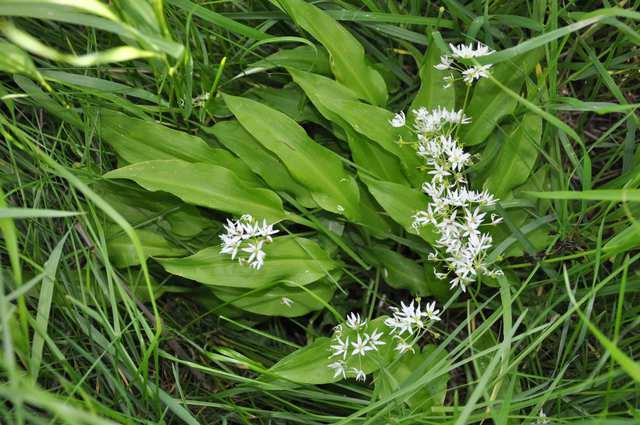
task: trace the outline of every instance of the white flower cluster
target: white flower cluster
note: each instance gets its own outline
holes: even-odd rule
[[[397,341],[395,350],[404,353],[408,351],[414,352],[413,347],[413,341],[409,338],[413,338],[414,333],[424,329],[427,323],[425,320],[430,321],[440,321],[440,310],[436,309],[436,302],[427,303],[423,312],[418,302],[415,307],[413,299],[410,304],[406,305],[401,301],[401,308],[391,307],[393,316],[385,320],[385,324],[391,329],[391,333]],[[402,336],[406,331],[407,337]]]
[[[378,347],[387,344],[381,339],[386,335],[391,335],[396,342],[394,350],[402,354],[408,351],[413,351],[413,345],[419,336],[414,334],[425,329],[430,321],[440,321],[439,310],[437,310],[435,302],[428,304],[422,312],[419,302],[415,305],[413,300],[408,306],[401,302],[401,308],[392,307],[393,316],[385,320],[384,324],[387,329],[383,331],[376,328],[370,332],[366,319],[362,319],[358,313],[349,313],[345,324],[347,329],[343,329],[343,323],[336,326],[333,333],[330,359],[337,359],[327,366],[335,372],[334,377],[346,378],[348,373],[358,381],[366,381],[366,374],[362,366],[362,362],[369,353],[378,352]]]
[[[220,235],[222,246],[220,253],[231,255],[232,260],[238,258],[239,264],[246,264],[255,269],[259,269],[263,266],[266,255],[263,250],[264,244],[272,241],[272,236],[279,231],[274,229],[272,224],[268,224],[265,219],[261,223],[248,214],[246,214],[234,221],[227,219],[227,223],[224,227],[227,233]]]
[[[462,44],[457,45],[449,44],[451,54],[441,56],[439,64],[435,65],[435,68],[442,71],[447,70],[455,70],[461,73],[464,82],[470,85],[476,80],[488,77],[491,64],[468,66],[468,60],[492,54],[494,51],[482,43],[477,43],[477,47],[474,48],[473,44],[466,45]],[[456,78],[451,74],[445,78],[445,88],[451,86]]]
[[[492,239],[490,235],[481,231],[481,226],[489,224],[496,225],[502,220],[493,213],[488,218],[485,209],[494,205],[497,200],[487,191],[478,192],[468,188],[464,170],[471,162],[471,156],[463,150],[455,136],[459,126],[469,123],[470,119],[461,111],[449,111],[439,108],[432,110],[421,108],[414,111],[415,117],[414,131],[418,137],[417,154],[424,159],[431,179],[423,184],[422,189],[431,199],[425,210],[417,212],[413,218],[413,227],[417,230],[426,225],[432,225],[441,237],[435,242],[436,252],[429,254],[429,260],[442,262],[447,266],[444,271],[436,272],[436,276],[441,279],[449,278],[452,272],[451,287],[459,287],[464,291],[467,284],[474,282],[478,275],[497,276],[502,271],[490,269],[485,261],[488,249],[492,246]]]

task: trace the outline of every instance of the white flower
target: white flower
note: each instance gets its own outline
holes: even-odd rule
[[[364,371],[364,370],[357,368],[353,367],[355,368],[351,368],[351,371],[356,374],[355,375],[356,381],[363,381],[363,383],[366,379],[366,375]]]
[[[341,375],[344,380],[346,377],[346,363],[343,361],[338,361],[328,365],[329,368],[334,369],[335,375],[334,373],[334,378],[335,378]]]
[[[294,303],[294,301],[287,297],[283,297],[281,298],[281,302],[284,306],[285,305],[290,308]]]
[[[385,325],[391,328],[391,334],[396,334],[396,336],[402,336],[405,332],[411,335],[416,331],[425,327],[424,317],[430,320],[439,320],[439,310],[435,309],[436,305],[434,301],[432,304],[427,304],[427,310],[423,312],[419,303],[415,304],[413,300],[407,305],[403,302],[401,302],[401,308],[391,307],[393,315],[385,320]]]
[[[489,55],[495,52],[487,46],[481,43],[477,43],[477,48],[474,49],[473,44],[467,44],[469,45],[461,44],[455,45],[450,43],[449,46],[452,52],[452,56],[457,59],[469,59]]]
[[[369,345],[373,350],[377,350],[377,346],[381,345],[385,345],[385,342],[379,339],[385,334],[381,332],[380,332],[376,329],[371,335],[365,334],[365,338],[368,340]]]
[[[542,410],[540,410],[539,414],[539,418],[536,420],[535,425],[546,425],[551,423],[551,422],[547,417],[546,413]]]
[[[328,357],[330,358],[342,355],[343,360],[347,358],[349,346],[349,337],[347,336],[344,341],[343,341],[339,335],[336,335],[335,340],[335,344],[330,346],[333,351],[332,355]]]
[[[266,255],[262,249],[264,244],[264,240],[258,240],[252,243],[248,243],[247,247],[241,250],[249,254],[249,256],[246,260],[252,268],[256,269],[260,269],[264,263],[264,259]]]
[[[398,128],[405,126],[406,122],[406,118],[404,112],[400,111],[402,112],[397,113],[390,122],[390,123],[393,127]]]
[[[451,50],[453,57],[457,59],[469,59],[475,57],[475,51],[472,44],[467,45],[463,44],[453,45],[455,44],[450,43],[449,46]]]
[[[353,313],[348,314],[347,317],[347,326],[351,328],[352,329],[357,330],[362,327],[366,325],[366,321],[365,319],[361,319],[360,314],[351,312]]]
[[[227,223],[224,226],[226,233],[219,236],[222,241],[221,254],[229,254],[234,261],[237,257],[240,264],[246,264],[255,269],[259,269],[263,266],[266,254],[263,250],[264,244],[272,241],[272,236],[279,231],[273,229],[273,225],[268,224],[264,219],[261,224],[248,214],[244,214],[240,219],[233,221],[227,219]]]
[[[412,345],[407,343],[403,340],[401,342],[397,343],[395,348],[393,348],[401,354],[404,354],[405,352],[410,351],[413,353],[415,352]]]
[[[375,349],[368,345],[368,338],[366,337],[363,339],[361,335],[357,333],[357,339],[350,344],[353,346],[352,355],[358,355],[365,356],[367,351],[375,350]]]
[[[467,84],[472,84],[474,80],[478,80],[481,78],[485,78],[489,76],[489,70],[492,65],[490,64],[484,65],[474,66],[462,71],[463,79]]]
[[[444,70],[450,69],[452,64],[453,64],[453,60],[447,55],[442,55],[440,58],[440,63],[434,66],[435,69],[443,71]]]
[[[436,309],[436,302],[434,301],[431,303],[427,303],[425,307],[425,311],[424,313],[428,319],[436,321],[440,321],[441,319],[439,316],[440,310]]]

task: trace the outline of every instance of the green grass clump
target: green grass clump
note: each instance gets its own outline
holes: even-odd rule
[[[0,424],[186,423],[191,424],[422,424],[557,423],[632,424],[640,421],[638,289],[639,231],[638,75],[640,2],[476,1],[380,1],[307,3],[299,0],[212,2],[202,0],[0,1]],[[474,122],[458,134],[474,161],[467,173],[471,186],[496,193],[504,223],[491,230],[495,243],[488,256],[505,274],[498,279],[483,277],[463,292],[436,278],[429,256],[436,234],[411,230],[411,215],[427,204],[419,188],[426,175],[410,145],[387,121],[395,112],[420,107],[464,107]],[[372,320],[415,296],[437,303],[444,313],[410,359],[374,364],[367,381],[322,379],[324,355],[289,365],[277,362],[306,346],[321,346],[350,311]],[[218,253],[225,220],[247,212],[273,223],[278,231],[261,271],[254,271]],[[433,70],[449,44],[480,41],[498,52],[478,61],[494,64],[490,76],[468,89],[463,83],[443,90],[443,74]]]

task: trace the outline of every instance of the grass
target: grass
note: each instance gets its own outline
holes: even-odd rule
[[[195,284],[166,275],[153,259],[141,268],[115,268],[107,245],[113,221],[135,240],[134,227],[162,222],[171,211],[164,211],[142,223],[128,223],[122,210],[96,193],[95,184],[118,165],[114,151],[100,139],[98,124],[100,108],[114,109],[212,140],[200,129],[229,115],[215,93],[239,94],[256,87],[280,88],[291,80],[282,68],[236,78],[253,63],[285,47],[293,47],[314,41],[273,4],[265,1],[218,2],[171,0],[152,1],[137,10],[135,1],[112,1],[119,18],[60,8],[60,21],[44,17],[40,6],[0,1],[0,14],[50,48],[35,46],[30,54],[43,78],[0,64],[0,179],[4,202],[0,211],[0,327],[2,334],[0,365],[0,424],[186,423],[191,424],[302,424],[535,423],[543,410],[552,423],[632,424],[640,421],[638,233],[617,244],[608,243],[626,229],[637,227],[639,64],[638,2],[477,1],[327,2],[319,3],[352,32],[389,81],[389,110],[407,109],[420,85],[419,71],[414,56],[423,54],[429,32],[438,29],[445,41],[481,40],[496,48],[505,62],[530,46],[544,49],[527,88],[527,99],[512,91],[526,110],[542,115],[545,122],[534,172],[549,170],[547,185],[515,198],[514,205],[528,205],[546,198],[548,210],[539,217],[531,214],[524,223],[507,220],[511,237],[523,244],[523,254],[500,263],[507,276],[492,285],[480,284],[451,299],[434,343],[448,353],[447,360],[419,366],[397,391],[381,398],[374,395],[374,387],[349,381],[326,385],[295,385],[259,378],[269,367],[301,345],[327,334],[335,321],[329,308],[296,318],[250,316],[221,303],[204,305]],[[341,315],[354,310],[370,317],[378,314],[384,301],[406,299],[410,292],[390,288],[384,281],[382,267],[365,268],[343,253],[342,280],[330,306]],[[449,376],[445,401],[429,410],[414,409],[402,402],[444,375]],[[84,54],[127,45],[153,52],[156,57],[119,61],[122,51],[79,59]],[[543,247],[532,246],[527,230],[548,222],[552,236]],[[330,131],[310,123],[315,139],[332,144]],[[3,20],[2,31],[10,41],[26,46],[25,35],[11,32]],[[192,105],[191,100],[204,93],[214,94],[204,108]],[[393,248],[406,253],[412,241],[399,235]],[[200,244],[216,244],[216,228],[206,231]],[[155,51],[147,34],[164,41]],[[176,46],[184,45],[186,55],[177,55]],[[85,1],[87,8],[107,4]],[[473,149],[481,158],[484,145]]]

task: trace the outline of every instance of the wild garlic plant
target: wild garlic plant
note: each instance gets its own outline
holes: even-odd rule
[[[327,366],[334,371],[334,378],[340,378],[354,377],[358,381],[365,381],[367,374],[365,370],[365,365],[369,359],[374,363],[369,357],[375,353],[379,353],[380,347],[393,343],[393,350],[402,355],[408,351],[415,352],[413,346],[424,334],[433,322],[440,321],[440,310],[436,309],[436,302],[428,303],[422,311],[419,301],[414,304],[413,300],[408,304],[401,303],[401,308],[391,307],[392,315],[383,322],[376,325],[364,319],[357,313],[350,313],[344,324],[337,325],[334,329],[330,348],[331,352],[328,358],[334,361]]]
[[[483,231],[483,227],[500,224],[501,218],[494,214],[486,215],[498,200],[486,191],[475,191],[469,187],[465,171],[472,161],[471,155],[464,150],[457,136],[460,127],[471,122],[471,118],[465,115],[464,110],[449,110],[442,108],[428,109],[421,107],[413,111],[414,121],[411,129],[416,138],[414,145],[417,153],[425,162],[425,167],[428,171],[429,179],[423,183],[422,190],[431,198],[425,209],[414,213],[412,226],[418,231],[425,226],[431,225],[439,235],[433,252],[429,253],[428,260],[445,265],[435,271],[438,279],[450,279],[451,288],[458,287],[465,291],[467,285],[475,281],[479,275],[494,277],[501,274],[501,270],[490,268],[486,261],[487,253],[493,242],[491,235]],[[441,56],[441,64],[435,66],[438,70],[457,69],[463,74],[465,82],[469,85],[475,80],[487,76],[491,65],[485,65],[482,69],[474,67],[464,69],[457,61],[487,55],[494,51],[479,43],[475,49],[472,45],[450,45],[453,54]],[[402,111],[389,122],[394,127],[406,127],[406,116]],[[465,78],[473,73],[474,78]]]
[[[259,269],[263,266],[266,255],[263,249],[265,244],[272,242],[272,235],[279,232],[273,228],[273,224],[268,224],[265,219],[260,222],[255,219],[249,214],[244,214],[238,219],[234,221],[227,219],[227,224],[223,226],[227,232],[219,236],[222,241],[222,247],[219,253],[231,255],[232,260],[238,258],[239,264],[247,264],[252,268]]]

